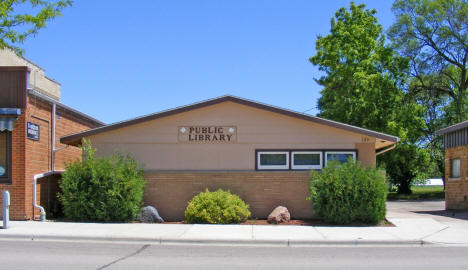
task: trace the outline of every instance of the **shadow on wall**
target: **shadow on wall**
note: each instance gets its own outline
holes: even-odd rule
[[[45,208],[47,214],[47,218],[53,218],[62,217],[63,213],[62,208],[57,198],[57,194],[60,190],[59,186],[59,182],[61,179],[61,174],[52,175],[38,179],[39,201],[40,205]]]

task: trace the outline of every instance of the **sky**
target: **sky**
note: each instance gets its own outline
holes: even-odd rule
[[[111,123],[194,103],[228,94],[314,115],[318,112],[316,108],[321,88],[314,80],[322,75],[308,60],[315,52],[315,41],[319,35],[327,35],[330,30],[330,20],[340,7],[349,7],[350,1],[333,0],[247,1],[172,1],[140,0],[136,1],[108,0],[76,0],[72,7],[63,11],[63,16],[52,21],[34,37],[27,40],[22,46],[25,50],[24,56],[45,69],[47,76],[61,82],[61,102],[106,123]],[[393,0],[354,1],[376,9],[379,22],[386,29],[395,21],[391,9]]]

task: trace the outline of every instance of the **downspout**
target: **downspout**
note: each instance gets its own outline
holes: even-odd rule
[[[395,148],[397,144],[396,143],[394,144],[390,147],[382,150],[378,152],[376,152],[376,156],[377,156],[384,153],[389,151]]]
[[[33,184],[33,207],[34,207],[40,210],[40,221],[44,222],[46,220],[46,216],[45,209],[41,206],[37,204],[37,179],[41,178],[54,172],[55,166],[55,122],[56,104],[54,101],[52,104],[51,131],[52,135],[51,142],[51,170],[47,173],[45,173],[34,175]]]
[[[52,109],[51,128],[52,137],[51,148],[52,148],[51,155],[51,171],[54,172],[55,170],[55,151],[56,153],[55,144],[55,130],[56,112],[56,104],[55,101],[52,105]]]
[[[51,141],[51,169],[49,172],[35,175],[34,177],[33,186],[33,207],[34,207],[40,210],[40,221],[44,221],[46,220],[46,216],[45,209],[41,206],[37,204],[36,200],[37,194],[36,196],[37,186],[37,179],[56,173],[55,168],[55,153],[64,149],[67,148],[68,145],[59,149],[55,149],[56,121],[56,103],[52,101],[52,106],[51,129]]]
[[[38,208],[40,211],[40,221],[44,221],[46,220],[46,216],[45,209],[41,206],[36,203],[36,195],[37,179],[41,178],[48,174],[49,173],[41,173],[43,174],[38,174],[34,175],[33,188],[33,207]]]

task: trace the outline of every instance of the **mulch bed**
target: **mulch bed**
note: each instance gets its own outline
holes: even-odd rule
[[[395,227],[392,223],[386,220],[382,221],[382,222],[376,225],[372,225],[360,223],[354,223],[343,225],[330,224],[319,220],[291,220],[286,223],[276,224],[272,224],[268,223],[266,219],[257,219],[253,220],[247,220],[239,225],[273,225],[284,226],[288,225],[309,226],[320,226],[325,227],[323,226],[346,227],[371,227],[375,226],[380,227]],[[162,224],[186,224],[182,221],[177,222],[165,222]]]

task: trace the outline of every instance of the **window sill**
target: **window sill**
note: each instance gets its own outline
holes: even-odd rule
[[[458,181],[462,180],[461,177],[456,177],[458,178],[448,178],[448,181]]]

